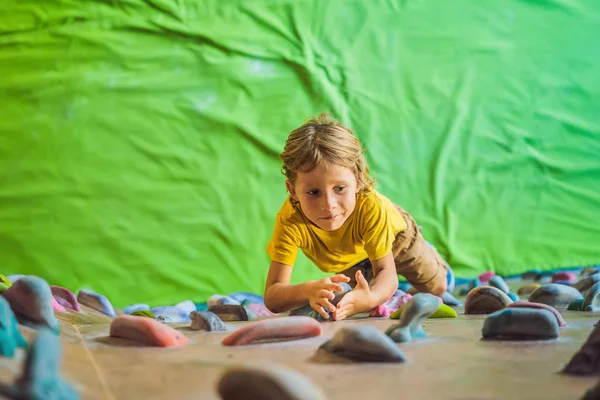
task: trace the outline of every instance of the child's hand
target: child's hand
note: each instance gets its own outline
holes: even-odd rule
[[[361,271],[357,271],[355,276],[356,278],[357,284],[355,288],[344,296],[337,305],[337,307],[334,313],[334,320],[341,320],[358,313],[366,311],[373,308],[373,297],[368,284]]]
[[[338,283],[343,282],[349,282],[350,278],[342,274],[338,274],[314,282],[310,289],[310,292],[308,297],[311,308],[316,311],[325,319],[329,319],[329,315],[326,310],[328,310],[333,313],[337,308],[329,302],[335,298],[334,292],[343,290],[343,287]]]

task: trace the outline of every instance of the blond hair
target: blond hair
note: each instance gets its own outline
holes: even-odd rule
[[[364,152],[358,139],[351,130],[332,118],[326,113],[322,113],[316,118],[312,118],[300,127],[292,131],[287,140],[284,149],[280,156],[283,163],[282,172],[293,186],[298,172],[310,172],[323,162],[331,163],[350,169],[356,177],[360,191],[369,191],[373,189],[374,181],[369,175],[369,169],[363,154]]]

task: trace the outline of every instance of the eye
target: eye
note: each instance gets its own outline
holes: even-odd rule
[[[342,193],[346,188],[346,186],[339,186],[335,188],[335,191],[339,193]]]
[[[311,190],[306,193],[310,196],[314,196],[318,195],[319,191],[317,190]]]

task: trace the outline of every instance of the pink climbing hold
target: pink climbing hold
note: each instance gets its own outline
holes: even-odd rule
[[[376,307],[370,311],[369,316],[372,317],[388,317],[401,307],[407,303],[412,299],[412,294],[406,294],[402,296],[394,296],[389,300],[385,303]],[[441,303],[441,297],[440,300]]]
[[[573,283],[577,281],[577,277],[574,273],[570,272],[558,272],[552,275],[552,282],[568,282]]]
[[[80,311],[80,306],[74,293],[67,289],[59,286],[50,286],[53,296],[58,303],[64,307],[78,312]]]
[[[66,312],[66,309],[60,304],[57,301],[54,297],[51,297],[53,310],[60,312]]]
[[[232,333],[223,339],[222,344],[226,346],[236,346],[250,344],[254,342],[272,339],[286,339],[293,340],[293,339],[319,336],[322,332],[320,323],[313,318],[305,316],[290,316],[286,317],[265,319],[247,324]]]
[[[556,318],[558,323],[560,327],[565,327],[566,323],[559,312],[553,307],[542,303],[534,303],[527,301],[518,301],[510,304],[505,307],[510,308],[530,308],[545,309],[552,312]]]
[[[129,339],[138,342],[160,347],[179,347],[187,345],[188,341],[187,337],[180,332],[166,324],[161,323],[156,320],[149,318],[141,318],[125,314],[117,317],[113,320],[110,326],[110,336],[115,337]]]
[[[479,276],[479,279],[482,284],[486,283],[496,274],[492,271],[487,271]]]

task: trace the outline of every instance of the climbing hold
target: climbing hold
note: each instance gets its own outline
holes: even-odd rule
[[[566,323],[559,312],[553,307],[542,303],[533,303],[526,301],[518,301],[508,305],[507,308],[526,308],[545,309],[553,313],[554,317],[555,316],[560,327],[565,327]]]
[[[50,286],[51,291],[54,298],[58,303],[64,307],[78,312],[80,311],[80,307],[75,295],[69,290],[65,288],[58,286]]]
[[[404,308],[399,318],[399,323],[391,326],[387,329],[386,334],[395,342],[406,342],[416,338],[425,337],[426,334],[420,324],[425,319],[437,311],[440,305],[438,299],[433,295],[425,293],[417,293],[409,303]]]
[[[149,309],[154,314],[156,318],[161,317],[165,318],[169,322],[173,323],[190,322],[191,320],[188,312],[176,306],[160,306]]]
[[[597,375],[600,374],[600,326],[596,326],[593,330],[586,341],[579,350],[564,367],[561,372],[568,375],[585,376]]]
[[[27,348],[28,344],[18,328],[18,323],[9,303],[4,297],[0,296],[0,355],[4,357],[13,357],[17,347],[23,348]]]
[[[535,290],[529,297],[529,302],[541,303],[556,307],[559,306],[567,306],[574,301],[583,298],[580,292],[576,289],[572,287],[560,284],[550,283],[551,284],[546,284]]]
[[[36,400],[79,400],[80,396],[70,385],[60,377],[62,348],[60,337],[46,327],[40,327],[34,340],[28,350],[21,376],[12,384],[0,383],[0,395],[9,399]]]
[[[227,369],[217,383],[217,390],[222,400],[249,400],[253,399],[270,400],[325,400],[326,396],[306,376],[281,365],[258,366],[235,366]]]
[[[149,318],[142,318],[124,314],[112,320],[110,327],[110,336],[120,338],[129,339],[137,342],[160,347],[180,347],[188,344],[188,339],[181,333],[170,326]]]
[[[345,325],[335,333],[332,339],[324,343],[319,349],[326,352],[355,361],[368,362],[404,362],[405,358],[403,354],[391,338],[386,335],[373,326],[369,325]]]
[[[239,305],[222,304],[224,305],[214,305],[207,310],[215,314],[223,321],[249,321],[248,315],[245,308]]]
[[[537,283],[533,283],[531,284],[525,285],[518,289],[517,294],[521,296],[524,296],[529,295],[538,288],[542,286],[542,285]]]
[[[19,323],[35,328],[42,326],[48,327],[57,334],[59,333],[59,326],[53,310],[51,290],[46,281],[39,277],[35,276],[26,276],[16,281],[3,295],[10,305]]]
[[[486,319],[483,326],[482,333],[483,338],[490,339],[543,340],[556,338],[560,335],[558,321],[553,313],[545,309],[520,308],[506,308],[495,312],[489,315]]]
[[[91,308],[102,313],[111,317],[116,317],[116,313],[112,305],[108,299],[103,295],[86,290],[83,289],[78,292],[77,301],[81,304]]]
[[[480,286],[480,287],[473,289],[467,296],[465,300],[464,311],[465,314],[489,314],[505,307],[513,301],[501,290],[490,286]]]
[[[243,326],[223,339],[222,344],[228,346],[236,346],[250,344],[260,341],[271,340],[294,340],[300,338],[319,336],[321,333],[321,325],[315,319],[305,316],[290,316],[284,317],[260,320]]]
[[[226,327],[222,320],[215,314],[209,311],[202,311],[200,312],[194,311],[190,313],[190,315],[192,321],[191,325],[191,329],[196,330],[201,330],[213,332],[227,331]]]
[[[149,310],[137,310],[128,315],[130,315],[139,317],[143,317],[155,319],[156,318],[154,314]]]
[[[488,284],[490,286],[495,287],[508,294],[510,290],[508,286],[502,277],[495,275],[489,279]]]

